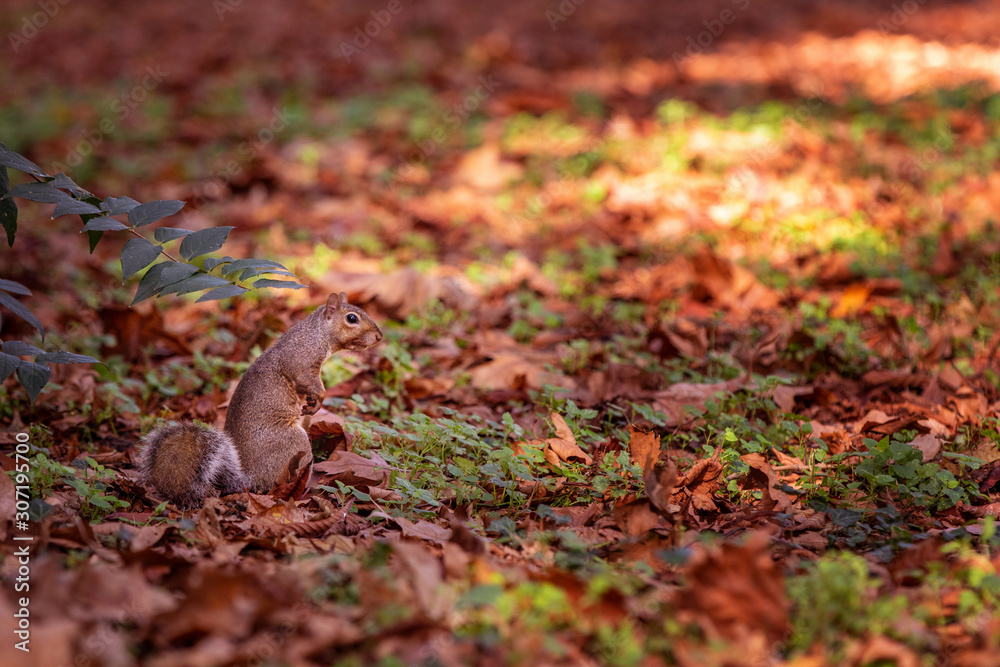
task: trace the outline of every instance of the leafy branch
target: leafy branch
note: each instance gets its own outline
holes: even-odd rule
[[[0,224],[6,234],[9,247],[13,247],[16,235],[18,210],[13,198],[17,197],[39,203],[56,204],[51,218],[67,215],[78,215],[88,236],[91,253],[106,232],[125,232],[132,236],[123,246],[120,257],[123,283],[144,270],[131,306],[153,297],[207,291],[197,301],[209,301],[233,297],[258,288],[304,288],[299,282],[263,277],[276,275],[296,278],[285,266],[271,260],[204,257],[221,249],[234,227],[217,227],[196,231],[172,227],[157,227],[151,240],[137,230],[180,212],[186,202],[176,200],[159,200],[143,203],[126,196],[100,198],[76,184],[64,173],[47,175],[34,162],[0,144]],[[92,357],[66,352],[48,352],[20,341],[0,342],[0,383],[15,372],[33,403],[52,373],[46,363],[100,363]],[[38,330],[43,342],[45,333],[39,320],[13,295],[31,296],[30,290],[16,281],[0,279],[0,304]],[[32,177],[35,181],[10,187],[6,167],[20,171]],[[166,250],[166,245],[177,242],[179,258]],[[22,356],[33,356],[33,361],[22,360]]]

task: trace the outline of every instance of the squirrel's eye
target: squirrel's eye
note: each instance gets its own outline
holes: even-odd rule
[[[356,314],[352,313],[349,313],[346,318],[348,323],[354,324],[358,323],[358,318]]]

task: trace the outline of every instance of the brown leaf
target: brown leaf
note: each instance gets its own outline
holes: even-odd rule
[[[629,427],[630,438],[628,446],[629,452],[629,459],[632,464],[640,467],[645,471],[649,470],[658,458],[660,453],[660,441],[659,436],[653,433],[647,433],[634,428],[631,424]]]
[[[547,384],[569,389],[575,388],[573,381],[565,376],[545,370],[542,366],[512,353],[499,353],[492,355],[492,360],[471,369],[469,373],[472,386],[487,390],[502,389],[521,390],[525,388],[538,389]]]
[[[307,433],[314,446],[314,451],[322,452],[328,455],[335,451],[351,451],[353,447],[353,436],[346,432],[343,427],[344,420],[342,416],[330,412],[325,409],[321,410],[311,417]]]
[[[375,452],[370,452],[370,459],[352,452],[338,452],[333,453],[328,460],[320,463],[314,464],[313,469],[317,472],[332,476],[332,480],[338,480],[349,486],[370,485],[374,486],[388,480],[390,471],[394,469]]]
[[[442,544],[451,540],[452,536],[452,530],[424,520],[420,520],[413,522],[401,517],[392,517],[392,519],[401,529],[404,537],[411,537],[430,541],[438,544]]]
[[[664,390],[653,393],[654,406],[670,418],[667,422],[667,426],[676,426],[682,423],[690,413],[690,407],[699,410],[703,409],[706,402],[720,392],[725,393],[730,393],[746,385],[745,379],[738,378],[725,382],[707,384],[677,383]]]
[[[656,527],[661,518],[650,508],[650,501],[646,499],[640,499],[631,503],[615,505],[614,518],[616,524],[626,536],[633,537],[644,534]]]
[[[837,318],[843,318],[858,312],[865,303],[871,294],[873,289],[872,285],[862,283],[849,286],[844,290],[839,301],[830,311],[831,316]]]
[[[666,516],[673,495],[677,479],[677,470],[673,460],[666,461],[657,461],[643,474],[644,486],[644,493],[650,501],[655,509]]]
[[[747,475],[740,481],[743,489],[757,489],[762,490],[761,509],[769,511],[787,512],[792,504],[792,500],[786,493],[775,488],[780,482],[771,465],[758,453],[750,453],[740,458],[751,467]]]
[[[932,434],[923,434],[917,436],[911,441],[911,445],[920,450],[922,454],[922,463],[926,463],[932,460],[937,456],[941,449],[941,442],[939,438]]]
[[[721,448],[717,448],[713,456],[707,459],[702,459],[698,461],[682,476],[677,480],[676,487],[686,489],[690,495],[692,503],[696,509],[707,511],[713,511],[717,509],[712,496],[722,485],[721,475],[724,468],[719,460],[721,453]]]
[[[788,620],[784,578],[780,566],[772,559],[768,549],[770,539],[765,533],[755,533],[743,545],[728,543],[710,551],[697,551],[690,564],[687,573],[688,587],[680,591],[678,601],[680,608],[692,612],[694,620],[706,626],[710,636],[717,634],[732,639],[744,637],[751,631],[763,632],[770,641],[779,640],[788,630]]]
[[[312,470],[310,465],[312,458],[311,453],[297,451],[288,462],[284,471],[280,474],[271,491],[271,495],[278,499],[287,500],[296,500],[302,498],[308,489]]]
[[[545,457],[548,462],[554,465],[560,465],[562,461],[577,461],[589,466],[593,463],[592,458],[577,445],[575,437],[570,428],[561,416],[553,412],[551,416],[557,436],[556,438],[549,438],[545,440]]]

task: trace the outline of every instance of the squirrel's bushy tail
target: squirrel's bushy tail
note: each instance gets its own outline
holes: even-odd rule
[[[143,482],[154,487],[159,494],[183,508],[199,505],[206,496],[239,492],[249,485],[230,435],[211,427],[190,422],[181,423],[171,422],[150,432],[144,437],[135,463]]]

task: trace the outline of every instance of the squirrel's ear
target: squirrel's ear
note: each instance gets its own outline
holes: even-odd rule
[[[339,305],[342,307],[348,305],[348,298],[346,293],[344,292],[340,292],[339,295]]]
[[[331,312],[339,307],[340,303],[338,294],[334,293],[330,294],[326,303],[326,311]]]

